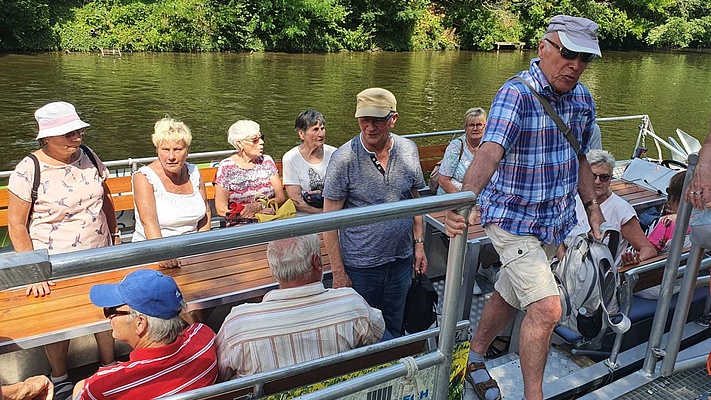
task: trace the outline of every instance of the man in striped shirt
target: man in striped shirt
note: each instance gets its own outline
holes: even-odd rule
[[[551,334],[561,315],[561,307],[557,286],[548,263],[559,244],[576,224],[575,195],[580,192],[594,236],[600,238],[600,225],[604,220],[594,194],[593,174],[586,158],[595,124],[595,103],[588,89],[578,81],[590,61],[601,55],[597,35],[597,24],[584,18],[559,15],[552,18],[545,34],[538,45],[538,57],[531,60],[530,69],[519,74],[523,81],[511,78],[500,88],[493,102],[478,155],[467,171],[462,189],[480,193],[481,223],[501,258],[502,269],[493,294],[484,309],[471,345],[468,379],[481,399],[492,400],[501,399],[500,389],[487,371],[483,361],[486,349],[519,309],[527,311],[522,323],[519,347],[525,400],[543,399],[542,382]],[[534,91],[546,98],[576,139],[566,137],[546,111]],[[447,235],[463,234],[464,218],[450,210],[445,219]],[[474,223],[477,211],[470,213],[469,223]],[[573,146],[577,140],[579,149]]]
[[[200,323],[187,326],[180,315],[185,306],[182,294],[173,278],[154,270],[137,270],[128,275],[119,284],[101,284],[93,286],[90,291],[90,300],[96,305],[104,308],[104,314],[110,321],[114,339],[128,343],[133,349],[128,362],[120,362],[116,365],[100,368],[98,372],[75,386],[74,398],[82,400],[115,399],[147,399],[167,396],[213,384],[217,377],[217,362],[213,330]]]
[[[315,234],[279,240],[268,244],[267,259],[272,274],[279,284],[279,288],[266,294],[261,303],[245,304],[234,307],[225,320],[217,335],[216,341],[219,364],[219,379],[223,381],[280,368],[334,354],[380,341],[385,331],[385,324],[381,311],[373,308],[352,288],[326,289],[322,283],[322,264],[319,239]]]

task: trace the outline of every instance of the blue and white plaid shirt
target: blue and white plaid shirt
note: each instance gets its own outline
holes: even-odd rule
[[[568,233],[577,222],[575,210],[575,196],[578,190],[578,159],[571,145],[566,139],[535,96],[527,86],[515,80],[509,80],[503,85],[494,98],[482,142],[496,142],[504,148],[504,154],[496,171],[482,192],[479,200],[482,225],[494,223],[514,235],[533,235],[545,243],[561,243]],[[538,59],[534,58],[531,62],[529,71],[524,71],[519,74],[546,98],[581,143],[581,154],[587,153],[595,119],[595,103],[587,88],[579,82],[571,91],[561,95],[555,94],[538,65]]]

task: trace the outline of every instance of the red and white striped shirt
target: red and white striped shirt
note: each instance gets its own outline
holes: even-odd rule
[[[194,324],[187,327],[177,339],[169,345],[152,348],[135,349],[131,354],[129,362],[121,362],[114,366],[100,368],[99,371],[85,381],[85,386],[78,396],[78,400],[113,399],[149,399],[171,395],[211,385],[217,380],[217,364],[214,332],[204,324]]]

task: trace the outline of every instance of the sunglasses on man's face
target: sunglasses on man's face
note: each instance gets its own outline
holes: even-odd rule
[[[609,174],[593,174],[595,180],[599,179],[602,183],[608,182],[611,178],[611,175]]]
[[[129,315],[130,313],[129,311],[121,310],[117,310],[119,309],[117,308],[122,306],[118,306],[116,307],[105,307],[104,306],[103,311],[105,318],[110,319],[113,317],[123,315]]]
[[[560,46],[547,38],[544,38],[547,42],[554,46],[557,50],[558,49],[562,57],[568,60],[574,60],[580,56],[580,60],[585,63],[591,62],[596,56],[594,53],[577,52],[570,50],[563,46]]]

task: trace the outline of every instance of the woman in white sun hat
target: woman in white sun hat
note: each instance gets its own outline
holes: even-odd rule
[[[90,125],[79,118],[73,105],[66,102],[52,102],[38,109],[34,114],[39,126],[38,140],[40,148],[20,161],[9,178],[8,189],[8,232],[16,252],[45,249],[54,254],[101,247],[119,243],[116,218],[110,192],[105,182],[109,175],[107,169],[92,150],[82,144],[82,137]],[[62,398],[62,393],[72,394],[72,385],[68,378],[66,362],[69,340],[44,346],[52,369],[51,379],[55,386],[55,398]],[[114,363],[114,349],[111,331],[95,334],[99,347],[102,364],[107,365]],[[26,291],[27,296],[43,297],[50,294],[53,281],[31,284]]]

